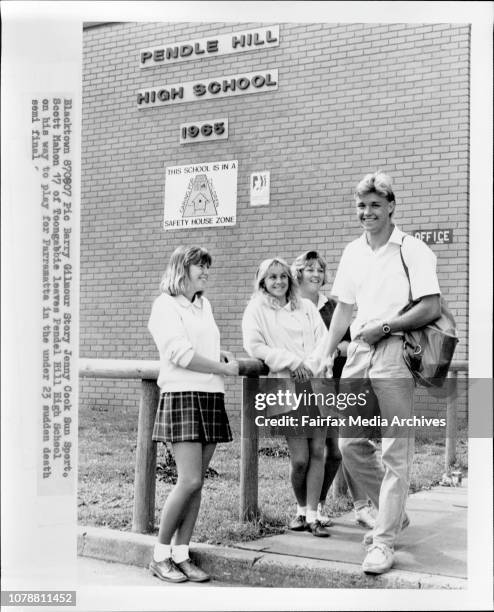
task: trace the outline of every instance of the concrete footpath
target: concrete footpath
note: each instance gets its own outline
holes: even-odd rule
[[[213,576],[215,582],[234,585],[275,587],[354,588],[467,589],[467,481],[463,481],[463,486],[458,488],[440,487],[410,495],[407,508],[411,524],[400,536],[396,546],[395,565],[391,571],[381,576],[369,576],[362,573],[361,566],[365,551],[362,541],[365,530],[354,524],[352,512],[335,519],[330,538],[317,538],[306,532],[291,532],[226,547],[198,544],[191,544],[191,554],[206,571]],[[155,541],[155,536],[91,527],[79,527],[78,540],[78,555],[142,568],[147,567]],[[131,584],[131,577],[125,575],[125,584]]]
[[[87,557],[79,557],[77,562],[78,584],[84,586],[95,587],[106,586],[111,587],[125,585],[136,587],[158,587],[164,584],[158,580],[149,572],[148,568],[141,567],[91,558]],[[205,583],[196,583],[190,582],[186,585],[191,588],[224,587],[244,587],[240,584],[233,584],[229,582],[223,582],[216,579]],[[166,587],[180,589],[184,583],[173,584],[168,582]]]

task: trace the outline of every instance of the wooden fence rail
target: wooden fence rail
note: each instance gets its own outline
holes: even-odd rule
[[[138,423],[132,531],[140,533],[150,533],[154,528],[156,465],[156,443],[152,441],[152,432],[160,394],[157,384],[159,369],[159,361],[99,359],[81,359],[79,361],[79,376],[85,378],[135,379],[141,380],[141,388]],[[250,520],[258,515],[258,431],[252,414],[253,406],[245,406],[241,414],[241,456],[239,517],[242,522]],[[457,419],[457,401],[455,396],[447,399],[447,419],[445,449],[445,468],[447,472],[456,459]],[[268,374],[268,368],[259,360],[239,358],[240,375],[246,377],[258,377]],[[467,371],[467,361],[459,361],[452,364],[449,376],[455,378],[459,371]]]

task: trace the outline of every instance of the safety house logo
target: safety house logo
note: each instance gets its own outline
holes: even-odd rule
[[[180,208],[181,217],[216,216],[219,202],[213,185],[213,181],[208,178],[206,174],[200,174],[190,179],[184,199]]]

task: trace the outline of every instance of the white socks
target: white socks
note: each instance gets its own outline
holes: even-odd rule
[[[324,514],[324,504],[320,502],[318,505],[317,510],[317,518],[319,521],[323,521],[327,518]]]
[[[308,509],[306,506],[303,507],[297,504],[297,516],[301,515],[306,517],[306,522],[308,523],[312,523],[316,521],[318,517],[317,515],[317,511]]]
[[[172,556],[174,563],[180,563],[188,559],[189,559],[189,545],[173,545]]]
[[[317,511],[311,510],[307,510],[306,517],[306,522],[310,524],[311,523],[315,522],[317,519]]]
[[[154,549],[154,553],[153,555],[154,561],[158,563],[166,559],[171,557],[171,544],[164,544],[156,543]]]
[[[154,549],[154,553],[153,555],[154,561],[158,563],[168,558],[172,557],[174,562],[177,563],[183,562],[189,558],[189,545],[174,545],[172,549],[172,544],[164,544],[156,543]]]

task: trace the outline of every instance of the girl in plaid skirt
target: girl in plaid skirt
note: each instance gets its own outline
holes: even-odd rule
[[[232,436],[224,404],[224,376],[238,376],[239,366],[232,354],[220,349],[220,335],[214,319],[209,301],[203,296],[212,260],[207,250],[199,247],[178,247],[172,255],[161,284],[161,294],[154,302],[148,326],[160,353],[160,369],[158,384],[161,390],[160,404],[157,412],[153,435],[154,441],[169,442],[173,448],[178,474],[177,483],[167,498],[162,513],[158,538],[150,568],[154,575],[167,582],[182,582],[187,580],[201,582],[210,579],[207,574],[190,561],[189,544],[199,509],[204,475],[215,450],[216,443],[232,441]]]

